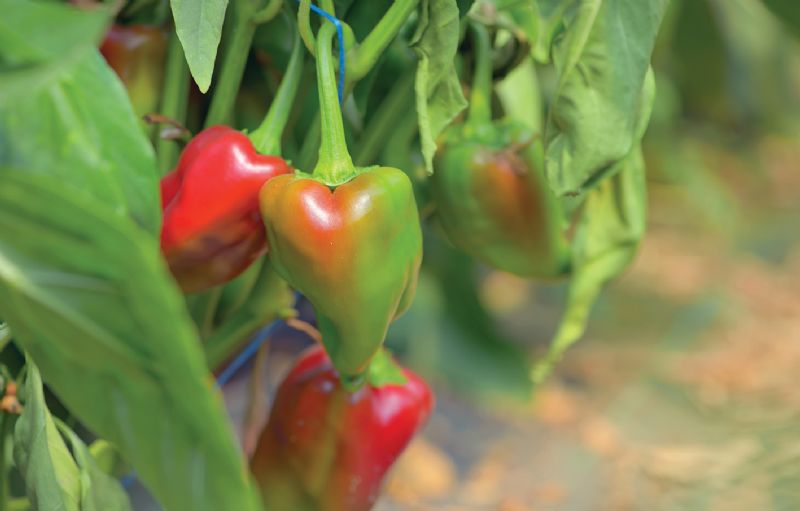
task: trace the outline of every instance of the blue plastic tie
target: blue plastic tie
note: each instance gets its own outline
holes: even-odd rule
[[[333,15],[311,3],[310,6],[311,11],[323,17],[335,25],[337,32],[337,37],[339,49],[339,55],[338,90],[338,97],[341,105],[343,101],[343,93],[345,81],[345,71],[346,63],[344,42],[343,29],[340,20]],[[295,0],[299,3],[301,0]]]
[[[232,378],[257,352],[266,339],[278,328],[283,321],[277,320],[264,327],[253,340],[247,346],[223,371],[217,378],[217,385],[221,387],[228,383]]]

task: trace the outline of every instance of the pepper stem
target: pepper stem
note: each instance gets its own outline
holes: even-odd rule
[[[281,138],[294,102],[302,74],[302,60],[303,46],[297,31],[295,29],[293,46],[287,68],[266,116],[258,128],[248,135],[259,153],[280,156],[281,152]]]
[[[357,171],[348,152],[339,102],[332,50],[332,39],[336,32],[335,26],[329,22],[325,22],[317,34],[316,58],[318,90],[320,104],[321,126],[321,143],[317,165],[313,171],[313,175],[329,186],[336,186],[347,181],[355,175]]]
[[[469,24],[472,32],[475,55],[474,73],[470,101],[470,108],[468,116],[468,122],[480,125],[491,122],[491,104],[492,68],[491,55],[492,49],[490,36],[484,26],[475,22]]]

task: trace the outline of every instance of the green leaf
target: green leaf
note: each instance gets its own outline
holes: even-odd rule
[[[84,443],[66,424],[56,419],[56,425],[69,442],[74,457],[78,467],[81,486],[81,511],[126,511],[131,509],[127,495],[117,479],[102,471]]]
[[[62,3],[25,0],[0,0],[0,11],[4,14],[0,20],[0,69],[15,65],[27,64],[59,59],[66,53],[76,48],[94,46],[100,40],[111,17],[111,12],[103,6],[81,9]]]
[[[259,510],[258,496],[252,485],[226,416],[220,396],[205,366],[203,354],[180,295],[161,258],[156,240],[102,203],[64,187],[49,175],[0,171],[0,309],[13,330],[16,342],[31,355],[56,394],[77,417],[97,434],[113,443],[164,507],[173,510]]]
[[[34,365],[30,363],[22,395],[25,405],[22,413],[16,422],[14,436],[14,460],[25,483],[26,493],[34,509],[62,509],[66,511],[81,511],[81,482],[78,469],[60,435],[46,406],[39,372]]]
[[[646,219],[646,200],[645,169],[641,149],[637,146],[627,157],[617,164],[613,177],[602,182],[587,194],[572,246],[573,270],[566,309],[558,330],[547,354],[535,364],[531,374],[534,382],[539,383],[546,378],[567,349],[583,335],[591,309],[603,286],[622,272],[632,261],[644,232]]]
[[[210,86],[217,52],[220,41],[228,0],[170,0],[177,34],[183,48],[190,71],[201,92],[205,93]]]
[[[566,30],[553,46],[553,59],[558,75],[557,89],[551,105],[545,129],[547,177],[554,192],[559,196],[580,193],[611,173],[616,163],[630,153],[638,141],[636,134],[642,109],[650,107],[642,94],[658,29],[667,5],[668,0],[622,0],[618,1],[580,0],[564,19]]]
[[[433,173],[432,160],[437,148],[436,139],[439,135],[467,105],[455,66],[455,61],[459,40],[459,9],[455,0],[422,0],[418,30],[413,39],[412,46],[419,59],[415,83],[416,105],[419,121],[421,145],[426,168],[429,173]]]
[[[95,48],[88,48],[66,64],[53,63],[43,70],[38,89],[27,94],[14,96],[13,101],[0,102],[0,165],[7,166],[2,172],[31,172],[48,174],[65,186],[101,201],[119,215],[130,216],[154,235],[160,227],[160,206],[154,153],[135,117],[122,84]]]
[[[24,388],[25,408],[16,424],[14,457],[25,481],[27,494],[35,509],[57,509],[89,511],[125,511],[131,509],[127,496],[117,480],[100,471],[81,439],[65,425],[52,417],[45,403],[40,375],[36,366],[29,361],[27,366],[28,374]],[[69,441],[74,460],[60,435],[59,429]]]
[[[796,1],[797,0],[763,0],[763,4],[769,8],[774,13],[778,19],[786,25],[796,36],[800,36],[800,10]]]

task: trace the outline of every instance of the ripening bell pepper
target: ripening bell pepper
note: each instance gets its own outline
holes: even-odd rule
[[[510,119],[492,121],[489,101],[491,86],[490,42],[484,28],[475,27],[477,59],[469,115],[465,123],[451,126],[442,137],[434,162],[434,173],[432,177],[432,192],[437,205],[437,214],[450,240],[457,246],[474,257],[494,267],[525,277],[555,277],[569,272],[570,256],[567,240],[562,232],[563,217],[558,200],[550,190],[544,174],[541,142],[526,127]]]
[[[128,91],[135,113],[140,116],[156,111],[159,107],[160,95],[163,83],[168,33],[161,27],[145,25],[113,25],[107,33],[100,47],[100,51],[110,66],[120,78]]]
[[[368,511],[375,504],[385,474],[426,421],[434,405],[434,396],[424,380],[409,370],[402,369],[403,381],[375,386],[368,384],[351,394],[342,385],[328,357],[320,347],[313,347],[304,353],[279,387],[267,424],[260,437],[250,466],[262,492],[267,511]]]
[[[225,126],[212,126],[197,134],[185,148],[175,169],[161,179],[163,218],[161,237],[161,249],[175,278],[185,292],[196,292],[227,282],[245,270],[252,262],[267,250],[266,237],[259,209],[258,194],[264,183],[278,175],[289,173],[292,169],[281,157],[258,154],[250,140],[245,134]]]
[[[411,182],[403,171],[389,167],[355,168],[347,150],[333,71],[330,37],[333,27],[326,23],[318,36],[317,61],[322,123],[322,141],[318,163],[311,175],[300,172],[270,180],[261,190],[261,209],[267,230],[270,248],[269,258],[275,269],[287,282],[310,300],[314,307],[323,343],[339,373],[346,379],[352,379],[355,386],[385,339],[390,322],[408,307],[413,296],[422,255],[422,236]]]

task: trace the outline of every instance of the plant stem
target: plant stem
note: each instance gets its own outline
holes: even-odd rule
[[[188,104],[189,82],[189,71],[185,59],[182,47],[176,33],[173,31],[170,36],[167,58],[164,86],[159,113],[176,121],[181,124],[185,124],[185,120]],[[170,171],[176,163],[179,152],[179,144],[173,140],[169,140],[158,137],[156,143],[157,163],[162,175]]]
[[[277,275],[269,264],[265,262],[262,267],[252,292],[245,303],[209,337],[205,343],[205,349],[207,365],[211,370],[215,369],[240,347],[243,341],[260,327],[277,318],[287,316],[287,311],[291,308],[293,298],[286,285]]]
[[[472,31],[475,57],[474,71],[470,101],[470,107],[467,121],[479,125],[490,123],[492,117],[491,110],[492,65],[491,56],[492,50],[490,37],[484,26],[473,22],[469,24]]]
[[[316,62],[321,121],[321,143],[318,161],[313,172],[314,176],[321,178],[329,187],[344,183],[356,174],[356,169],[348,152],[338,95],[332,50],[332,39],[336,32],[335,26],[329,22],[325,22],[318,33]]]
[[[303,47],[299,35],[295,31],[295,38],[289,62],[285,73],[267,114],[260,126],[249,135],[257,151],[262,154],[281,155],[281,138],[291,111],[301,79],[303,67],[302,57]]]
[[[14,415],[7,413],[0,413],[0,509],[7,509],[7,503],[10,496],[8,477],[10,467],[7,464],[9,441],[15,419]]]
[[[222,61],[218,81],[214,90],[213,96],[205,122],[205,127],[220,124],[228,124],[233,110],[238,91],[243,75],[253,37],[257,26],[253,19],[255,9],[250,0],[236,0],[232,3],[234,24],[228,32],[229,39],[223,50]]]
[[[325,11],[331,15],[335,17],[335,8],[333,0],[320,0],[320,3],[321,9]]]
[[[388,10],[360,45],[352,51],[352,58],[348,58],[347,69],[348,81],[357,81],[364,77],[373,67],[378,59],[398,33],[418,4],[420,0],[395,0]]]
[[[253,14],[252,21],[257,24],[265,23],[273,19],[280,11],[283,5],[283,0],[270,0],[268,4],[264,8]]]
[[[410,103],[413,98],[413,87],[415,74],[412,70],[403,74],[383,101],[364,131],[365,135],[359,142],[358,149],[355,159],[357,165],[367,165],[371,164],[382,148],[394,137],[398,122],[411,107]]]
[[[296,167],[300,169],[307,169],[315,165],[320,146],[321,123],[319,111],[317,112],[304,135],[304,139],[297,156],[297,163]]]
[[[298,12],[297,20],[299,33],[307,49],[312,55],[316,56],[316,40],[313,33],[310,22],[310,14],[311,0],[301,0]]]

